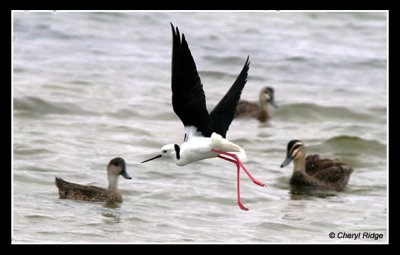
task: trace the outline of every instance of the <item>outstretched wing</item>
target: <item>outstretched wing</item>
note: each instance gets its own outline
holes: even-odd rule
[[[249,68],[249,58],[248,56],[246,62],[241,72],[229,90],[226,94],[217,105],[210,114],[211,121],[212,127],[212,131],[217,133],[225,138],[230,125],[234,117],[236,107],[240,98],[243,89],[247,81],[247,77]]]
[[[181,37],[178,27],[175,29],[172,23],[171,24],[173,38],[172,59],[172,80],[171,84],[172,92],[172,102],[174,111],[178,116],[187,130],[195,130],[203,135],[207,137],[211,136],[211,128],[210,117],[206,107],[206,101],[201,81],[197,71],[196,66],[183,33]],[[199,135],[195,132],[190,132],[185,135],[185,139],[188,139],[192,135]]]

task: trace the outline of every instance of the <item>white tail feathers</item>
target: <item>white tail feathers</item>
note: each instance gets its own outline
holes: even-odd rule
[[[220,150],[226,152],[230,152],[236,154],[241,161],[244,162],[247,160],[246,151],[245,153],[244,149],[237,145],[224,138],[220,135],[216,133],[212,133],[211,137],[212,147],[215,149]]]
[[[235,153],[238,157],[240,160],[240,161],[245,162],[247,161],[247,156],[245,151],[240,146],[240,151],[236,153]]]

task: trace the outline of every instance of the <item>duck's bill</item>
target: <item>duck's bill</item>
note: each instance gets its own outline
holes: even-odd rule
[[[120,174],[121,175],[125,178],[128,179],[132,179],[132,177],[130,177],[125,168]]]
[[[286,158],[282,163],[280,167],[282,168],[290,164],[293,159],[293,158],[289,156],[290,157],[286,157]]]
[[[156,159],[161,157],[163,155],[159,154],[161,155],[158,155],[152,158],[142,161],[141,163],[143,163]]]
[[[272,97],[270,101],[270,103],[274,108],[278,108],[278,106],[275,101],[274,97]]]

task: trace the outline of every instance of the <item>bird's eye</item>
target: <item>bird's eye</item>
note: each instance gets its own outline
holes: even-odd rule
[[[163,150],[162,153],[167,153],[167,151],[165,150]]]

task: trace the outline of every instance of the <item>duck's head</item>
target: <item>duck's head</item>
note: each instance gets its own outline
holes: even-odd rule
[[[267,103],[271,104],[274,108],[278,108],[277,104],[275,103],[274,88],[270,87],[264,87],[260,92],[260,102],[263,103],[267,104]]]
[[[126,164],[123,158],[118,157],[113,159],[109,162],[109,163],[107,167],[107,171],[109,175],[118,176],[120,175],[127,179],[131,179],[133,178],[129,176],[126,170]]]
[[[304,144],[302,141],[298,140],[292,140],[288,143],[287,148],[287,154],[285,160],[282,162],[281,167],[282,168],[290,164],[292,160],[300,159],[305,157]]]
[[[180,158],[180,147],[176,144],[166,144],[168,145],[164,145],[161,149],[161,154],[158,155],[152,158],[143,161],[140,163],[144,163],[158,158],[164,157],[168,157],[170,158],[179,160]]]

